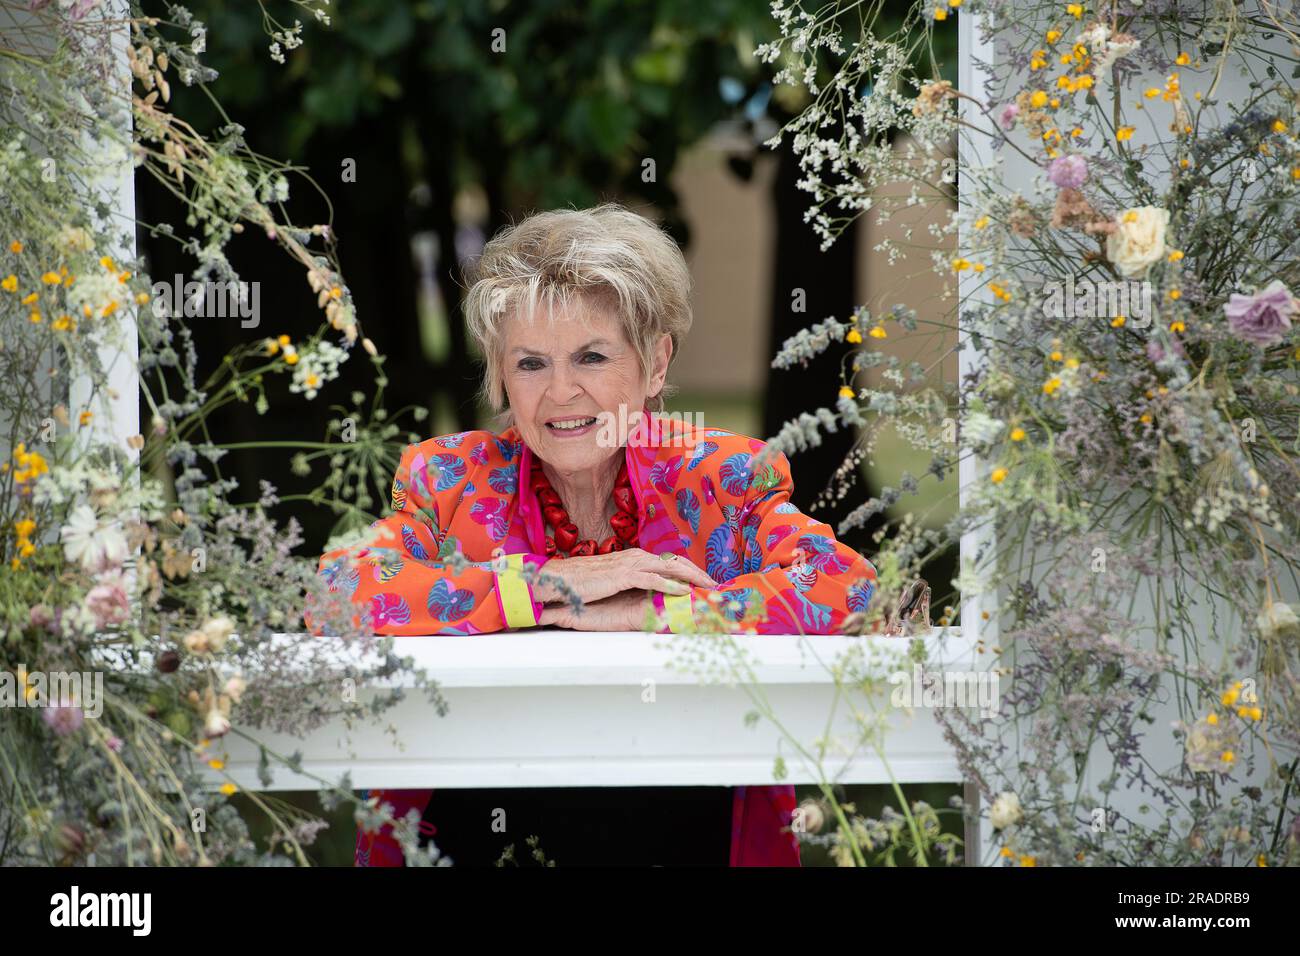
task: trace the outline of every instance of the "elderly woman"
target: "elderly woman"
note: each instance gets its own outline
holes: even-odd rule
[[[543,212],[503,231],[485,246],[465,302],[468,326],[485,356],[484,396],[500,427],[434,438],[406,447],[392,486],[393,514],[374,523],[365,547],[330,551],[321,558],[321,574],[378,634],[481,634],[513,628],[557,627],[604,631],[702,629],[723,624],[764,634],[834,633],[847,614],[867,608],[877,575],[869,562],[792,504],[790,465],[783,454],[763,455],[764,442],[731,432],[651,416],[662,411],[669,366],[691,325],[689,271],[677,245],[651,221],[613,202],[589,210]],[[795,793],[787,787],[736,787],[722,805],[714,795],[708,819],[730,820],[729,858],[703,860],[734,865],[798,865],[798,843],[789,831]],[[390,835],[358,837],[359,862],[401,864]],[[381,792],[399,811],[428,804],[430,790]],[[437,830],[427,811],[425,833]]]

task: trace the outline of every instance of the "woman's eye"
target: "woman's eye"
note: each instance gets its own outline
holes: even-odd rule
[[[520,370],[529,371],[540,369],[542,367],[542,363],[537,359],[533,358],[527,358],[520,361],[517,366]]]
[[[605,358],[601,353],[589,352],[584,354],[582,361],[587,364],[595,364],[604,360]]]

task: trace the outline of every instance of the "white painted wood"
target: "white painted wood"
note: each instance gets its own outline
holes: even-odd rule
[[[958,89],[987,103],[984,86],[994,54],[993,45],[982,36],[979,19],[970,11],[958,15]],[[967,633],[980,637],[990,646],[997,645],[999,629],[996,593],[961,595],[961,618]],[[962,536],[959,549],[959,567],[968,566],[977,572],[992,566],[997,547],[996,535],[991,527],[983,526],[969,531]],[[988,137],[964,129],[958,145],[959,169],[964,170],[990,162],[993,156]],[[989,463],[967,454],[959,460],[959,503],[962,508],[969,507],[972,487],[988,473]],[[988,303],[992,297],[982,274],[969,270],[961,274],[959,317],[967,304]],[[993,847],[992,830],[986,816],[977,827],[968,827],[966,854],[969,863],[980,863],[984,849]],[[959,382],[980,366],[981,356],[966,334],[966,323],[959,318]],[[983,116],[970,99],[958,99],[958,107],[964,120],[981,130],[990,129],[990,120]],[[963,216],[971,210],[971,191],[960,186],[970,178],[959,173],[959,205]],[[969,228],[964,218],[959,233],[959,250],[968,249]],[[979,791],[971,784],[966,789],[964,800],[978,805]]]
[[[837,694],[828,666],[854,649],[868,660],[881,655],[876,672],[883,676],[900,668],[890,660],[910,643],[896,638],[754,636],[693,638],[639,633],[590,633],[543,629],[468,637],[442,636],[394,638],[395,650],[438,681],[450,712],[441,718],[422,692],[413,693],[378,720],[358,721],[349,735],[341,717],[302,739],[237,727],[281,754],[301,752],[304,775],[278,769],[269,788],[257,780],[258,748],[233,732],[220,743],[228,755],[225,773],[208,772],[214,787],[229,779],[246,789],[314,789],[311,773],[335,783],[346,771],[354,788],[712,785],[772,784],[774,758],[783,755],[791,783],[813,783],[822,778],[811,750],[819,737],[835,737],[850,745],[860,739],[853,715],[879,708],[889,720],[883,760],[875,753],[837,753],[829,746],[822,765],[825,779],[848,783],[901,782],[958,782],[962,776],[930,710],[891,707],[888,684],[869,702],[862,693]],[[755,708],[744,681],[730,686],[672,668],[705,640],[734,649],[751,663],[749,674],[785,728],[810,753],[805,757],[768,721],[747,728],[743,716]],[[949,669],[985,670],[970,640],[953,629],[926,637],[931,656],[941,654]],[[366,650],[339,642],[337,657],[340,685]],[[380,688],[358,687],[356,697],[362,706]],[[330,640],[296,635],[277,635],[277,641]],[[406,678],[388,680],[384,686],[410,686]]]

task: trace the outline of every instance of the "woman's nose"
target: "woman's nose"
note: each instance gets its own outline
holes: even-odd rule
[[[548,398],[555,404],[562,405],[570,402],[580,394],[582,390],[575,376],[569,371],[561,367],[556,367],[553,371],[547,386]]]

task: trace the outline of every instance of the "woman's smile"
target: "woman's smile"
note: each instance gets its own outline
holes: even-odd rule
[[[598,422],[598,416],[581,416],[577,417],[552,419],[544,423],[547,430],[557,437],[567,439],[587,434],[595,428]]]

